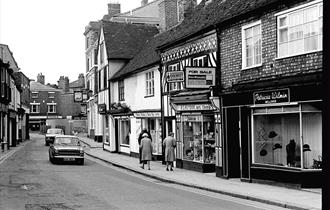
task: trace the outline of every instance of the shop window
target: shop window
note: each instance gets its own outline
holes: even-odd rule
[[[322,50],[323,26],[323,3],[315,3],[305,7],[299,6],[300,9],[290,10],[284,14],[282,12],[277,18],[278,42],[278,57],[283,57],[296,55],[310,52],[320,50]]]
[[[109,117],[107,114],[105,117],[105,140],[104,138],[105,143],[108,143],[108,145],[110,141],[109,140]]]
[[[257,66],[261,65],[262,61],[261,42],[261,21],[257,21],[257,22],[250,24],[246,26],[243,26],[242,31],[242,68],[248,68]]]
[[[317,169],[321,168],[322,156],[322,122],[322,118],[321,113],[303,113],[302,116],[302,121],[303,143],[304,141],[303,148],[303,168],[308,169]]]
[[[215,146],[214,123],[214,115],[182,115],[183,137],[183,159],[205,163],[215,163]]]
[[[317,104],[313,105],[307,104],[305,105],[293,106],[289,108],[293,111],[289,114],[287,107],[282,107],[283,111],[280,113],[275,114],[270,111],[271,114],[262,114],[254,109],[253,122],[253,163],[299,168],[310,169],[319,169],[322,161],[321,151],[322,153],[322,116]]]
[[[119,123],[120,129],[119,127],[119,132],[120,144],[127,145],[131,144],[130,143],[130,120],[128,119],[120,119]]]

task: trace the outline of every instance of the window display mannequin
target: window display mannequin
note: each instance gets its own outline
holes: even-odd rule
[[[296,143],[294,139],[291,139],[289,143],[286,145],[287,159],[287,165],[290,166],[295,166],[295,162],[296,156],[295,152],[296,150]]]

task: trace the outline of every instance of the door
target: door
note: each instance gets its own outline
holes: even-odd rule
[[[115,119],[115,152],[119,152],[119,120],[117,119]]]
[[[225,148],[225,163],[223,163],[227,166],[223,169],[225,169],[225,176],[227,176],[227,178],[238,178],[241,176],[240,171],[241,166],[240,165],[240,142],[239,117],[239,109],[240,108],[236,107],[234,108],[224,108],[224,128],[225,126],[224,134],[225,142],[224,140]]]

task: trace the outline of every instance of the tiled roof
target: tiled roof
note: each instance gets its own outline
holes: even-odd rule
[[[154,26],[145,25],[141,24],[135,24],[121,23],[106,21],[102,21],[102,25],[104,33],[105,42],[107,53],[108,58],[113,59],[132,59],[137,52],[141,50],[147,40],[151,38],[158,33],[158,29]]]
[[[217,24],[223,24],[228,21],[233,20],[236,18],[243,17],[249,13],[254,12],[257,10],[262,11],[262,9],[266,9],[279,4],[279,3],[290,4],[303,1],[304,0],[292,0],[288,1],[282,0],[213,0],[209,3],[205,5],[205,0],[203,0],[195,9],[189,17],[184,19],[182,23],[176,27],[166,32],[167,38],[158,47],[163,48],[180,40],[188,38],[193,35],[203,31],[213,28]]]
[[[80,83],[79,85],[79,80],[74,81],[69,83],[69,88],[81,87]]]
[[[30,84],[30,88],[31,92],[36,91],[61,91],[61,90],[50,87],[46,85],[44,85],[40,83],[35,81],[31,81]]]
[[[166,38],[163,34],[159,34],[154,37],[154,38],[147,42],[142,50],[136,54],[132,60],[130,60],[128,64],[114,75],[111,79],[114,80],[119,79],[134,72],[134,73],[145,70],[146,68],[151,67],[154,65],[157,65],[160,61],[160,57],[156,51],[157,46]]]

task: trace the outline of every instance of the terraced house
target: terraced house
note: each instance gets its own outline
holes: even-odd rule
[[[239,178],[243,181],[272,181],[306,187],[321,186],[322,140],[322,51],[323,7],[322,1],[281,1],[277,0],[217,1],[202,1],[191,18],[169,32],[171,36],[159,46],[163,65],[163,90],[169,90],[171,86],[181,87],[175,92],[163,92],[165,116],[168,109],[175,113],[177,128],[177,140],[179,141],[177,162],[179,167],[202,171],[211,171],[211,167],[204,166],[210,163],[210,148],[214,147],[212,158],[215,164],[216,176],[228,178]],[[169,79],[178,70],[184,73],[181,85]],[[209,80],[213,75],[204,68],[215,62],[215,81]],[[212,42],[202,42],[210,35],[216,36],[216,47],[208,49]],[[212,49],[216,49],[216,53],[211,55]]]

